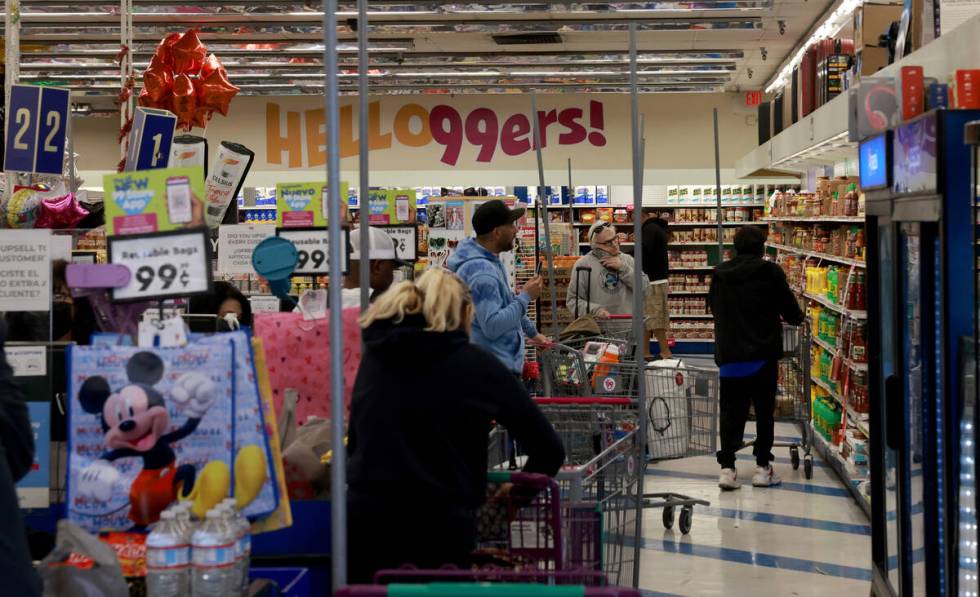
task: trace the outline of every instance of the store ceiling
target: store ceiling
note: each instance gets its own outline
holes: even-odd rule
[[[466,3],[373,1],[369,2],[371,93],[504,93],[531,90],[542,92],[620,92],[628,90],[628,26],[636,23],[639,60],[638,79],[642,92],[707,92],[763,88],[786,56],[829,7],[833,0],[702,0],[698,2],[470,2]],[[268,3],[249,0],[198,0],[189,7],[186,0],[133,0],[134,50],[137,75],[145,67],[157,43],[168,33],[196,27],[207,47],[225,62],[231,81],[251,95],[322,93],[323,84],[322,8],[319,2]],[[119,92],[120,74],[115,60],[120,48],[120,5],[90,0],[21,0],[21,81],[69,85],[84,95],[113,97]],[[342,93],[356,92],[357,3],[340,1],[338,13],[340,80]]]

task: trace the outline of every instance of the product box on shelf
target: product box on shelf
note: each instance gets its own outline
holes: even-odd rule
[[[881,4],[865,3],[856,8],[853,14],[853,33],[855,48],[859,52],[870,47],[880,46],[880,36],[887,34],[892,23],[900,20],[902,16],[903,4]]]
[[[920,66],[902,66],[900,74],[900,82],[897,101],[901,110],[902,121],[910,120],[923,113],[924,109],[924,69]]]
[[[980,109],[980,69],[958,69],[953,76],[949,91],[951,108],[956,109]]]
[[[862,77],[872,76],[880,70],[889,64],[889,50],[885,48],[870,46],[866,46],[858,50],[855,60],[857,73]]]
[[[900,121],[900,111],[896,96],[895,79],[891,77],[865,77],[859,85],[848,90],[848,111],[849,115],[848,130],[848,140],[854,142],[860,141],[890,128],[898,125]]]

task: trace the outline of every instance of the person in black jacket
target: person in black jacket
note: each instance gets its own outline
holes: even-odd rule
[[[475,543],[475,512],[487,499],[488,435],[494,421],[505,426],[528,457],[523,471],[554,475],[565,459],[561,440],[514,375],[493,355],[468,341],[474,309],[468,288],[459,277],[443,269],[430,269],[415,283],[401,282],[377,300],[362,320],[365,349],[354,385],[349,428],[348,497],[348,533],[349,583],[368,583],[375,571],[409,564],[428,569],[450,564],[465,566]]]
[[[755,409],[757,433],[754,448],[757,466],[752,482],[756,487],[768,487],[782,482],[773,470],[771,453],[774,431],[773,415],[777,385],[777,363],[783,353],[782,321],[792,325],[801,325],[804,316],[782,270],[778,265],[763,258],[767,232],[759,227],[746,226],[740,229],[733,240],[737,256],[715,267],[709,291],[709,304],[714,317],[715,333],[715,359],[720,368],[721,384],[720,420],[721,448],[716,456],[722,470],[718,485],[724,490],[739,488],[735,466],[735,452],[742,447],[744,428],[751,404]]]
[[[0,323],[0,576],[3,580],[4,594],[30,596],[41,595],[41,581],[33,568],[25,531],[14,484],[29,472],[34,460],[34,435],[22,393],[13,378],[13,373],[2,350],[6,329]]]
[[[645,298],[645,355],[650,358],[650,342],[653,335],[657,338],[661,359],[671,359],[672,355],[668,342],[669,327],[668,286],[669,265],[668,260],[668,246],[670,239],[670,234],[667,221],[660,218],[656,208],[643,207],[642,243],[643,269],[649,279],[650,287]]]

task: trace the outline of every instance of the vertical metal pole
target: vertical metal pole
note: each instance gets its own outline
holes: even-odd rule
[[[69,167],[68,169],[69,183],[68,188],[71,193],[77,193],[77,164],[74,155],[73,125],[72,121],[73,117],[73,104],[69,100],[68,119],[66,126],[67,139],[68,163]]]
[[[568,208],[569,222],[575,222],[574,210],[573,206],[575,197],[572,176],[571,159],[567,158],[568,176],[569,201]]]
[[[713,108],[714,142],[715,171],[716,177],[716,201],[717,223],[718,262],[719,264],[723,261],[724,253],[724,232],[722,211],[721,194],[720,157],[718,109]]]
[[[644,312],[645,294],[649,289],[643,286],[642,257],[642,186],[644,149],[641,145],[640,118],[638,104],[636,30],[635,24],[630,24],[629,35],[631,134],[632,147],[634,235],[633,325],[632,329],[633,337],[637,339],[644,338]],[[639,378],[637,383],[638,431],[639,454],[640,464],[637,468],[634,554],[632,586],[638,588],[640,575],[640,547],[642,542],[643,500],[647,441],[646,437],[647,429],[646,388],[644,352],[638,349],[635,357],[639,365]]]
[[[367,0],[358,0],[358,79],[359,101],[359,186],[360,242],[359,253],[361,257],[359,264],[360,300],[362,313],[368,308],[370,293],[370,249],[368,195],[369,191],[369,165],[368,115],[369,107],[368,84],[368,33]]]
[[[7,112],[5,123],[9,123],[11,118],[10,109],[10,96],[12,86],[19,81],[20,43],[20,0],[7,0],[4,13],[5,37],[5,58],[4,105]],[[6,171],[4,197],[9,199],[13,193],[15,182],[15,173]],[[4,132],[4,139],[6,139],[6,129]]]
[[[545,239],[544,245],[549,287],[549,298],[551,303],[552,325],[551,333],[553,339],[557,339],[559,331],[557,304],[557,295],[553,259],[553,253],[551,245],[550,227],[546,204],[543,197],[545,185],[543,166],[542,147],[538,118],[538,113],[535,94],[531,94],[532,113],[531,117],[533,133],[533,139],[536,152],[539,181],[537,197],[537,210],[541,217],[543,224]]]
[[[347,570],[346,471],[346,452],[343,440],[345,431],[344,413],[343,344],[342,327],[343,243],[340,201],[346,199],[340,197],[339,152],[339,123],[337,65],[337,41],[336,18],[337,0],[323,0],[323,24],[325,36],[324,60],[326,87],[328,215],[330,281],[329,286],[331,422],[333,458],[331,473],[331,548],[332,580],[335,591],[346,584]],[[366,209],[362,200],[361,209]]]

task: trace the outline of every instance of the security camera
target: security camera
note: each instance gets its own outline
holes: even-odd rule
[[[749,68],[747,70],[747,77],[751,80],[754,74],[754,73],[753,69]]]
[[[768,53],[767,48],[763,47],[761,49],[760,47],[761,57],[763,61],[767,61]]]
[[[777,21],[778,26],[780,35],[785,35],[786,31],[786,21],[782,20],[778,20],[780,21]]]

